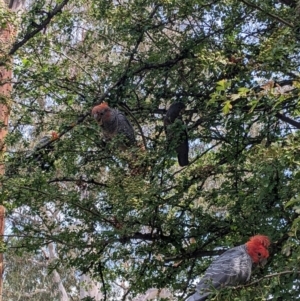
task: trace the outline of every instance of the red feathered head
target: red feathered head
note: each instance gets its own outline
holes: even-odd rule
[[[249,241],[246,243],[247,249],[247,251],[251,258],[254,263],[263,265],[266,263],[266,259],[269,257],[269,253],[268,248],[270,245],[270,240],[267,236],[263,235],[256,235],[252,237],[251,237]]]
[[[59,137],[58,133],[54,131],[51,133],[51,140],[53,141],[58,139]]]
[[[93,108],[91,113],[92,115],[100,125],[102,125],[104,120],[107,119],[109,119],[110,115],[110,108],[106,102],[104,102],[99,105],[98,105]]]

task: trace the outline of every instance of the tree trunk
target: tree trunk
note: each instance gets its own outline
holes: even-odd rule
[[[92,300],[98,301],[102,300],[103,296],[102,292],[101,291],[101,287],[100,283],[93,280],[91,278],[89,274],[83,274],[80,279],[80,300],[86,297],[90,297],[95,299]]]
[[[65,288],[62,282],[62,280],[59,273],[58,274],[57,270],[53,270],[52,275],[53,276],[53,280],[57,285],[60,292],[60,300],[63,301],[69,301],[69,298]],[[51,243],[48,245],[49,255],[49,260],[50,262],[54,260],[55,260],[56,256],[53,243]]]
[[[5,170],[4,163],[4,155],[6,148],[5,143],[5,139],[7,132],[7,128],[9,116],[9,101],[12,88],[12,84],[11,81],[12,77],[11,60],[8,55],[7,55],[9,51],[15,36],[15,32],[13,26],[8,23],[4,28],[0,29],[0,48],[1,52],[0,57],[0,100],[0,177],[4,174]],[[2,247],[4,242],[3,239],[4,235],[5,223],[5,207],[0,203],[0,247]],[[0,301],[2,301],[3,289],[3,278],[4,266],[3,253],[0,253]],[[4,1],[0,0],[0,6],[5,9],[8,9]]]
[[[4,174],[5,170],[4,165],[5,139],[7,132],[7,128],[9,113],[9,107],[7,101],[9,97],[11,90],[11,78],[12,74],[11,70],[9,70],[7,66],[1,66],[0,69],[0,177]],[[5,207],[0,203],[0,246],[4,245],[3,244],[3,239],[5,224]],[[3,275],[4,269],[3,254],[4,253],[0,253],[0,301],[2,301]],[[0,31],[0,40],[6,43],[10,40],[11,34],[9,29],[5,29]]]
[[[151,288],[146,291],[144,295],[141,295],[133,299],[133,301],[146,301],[153,300],[158,298],[162,298],[170,300],[173,300],[171,292],[167,289],[165,288],[161,289]]]

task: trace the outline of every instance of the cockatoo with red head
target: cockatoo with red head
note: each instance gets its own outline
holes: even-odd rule
[[[47,134],[40,139],[34,147],[33,151],[31,153],[28,157],[32,157],[38,164],[41,168],[42,170],[49,171],[52,166],[54,165],[55,159],[54,157],[50,155],[54,148],[53,142],[58,139],[59,139],[59,136],[57,132],[53,131]]]
[[[250,279],[252,268],[257,265],[264,266],[269,256],[268,248],[270,244],[270,239],[264,235],[256,235],[251,237],[249,241],[242,245],[230,249],[226,251],[220,256],[209,266],[200,282],[196,285],[196,292],[185,301],[203,301],[207,299],[211,293],[212,288],[218,289],[225,286],[234,286],[243,284]]]
[[[122,148],[130,147],[136,144],[135,134],[132,126],[126,117],[123,113],[116,109],[110,108],[106,102],[104,102],[99,105],[95,106],[92,110],[92,117],[97,121],[101,128],[104,138],[109,141],[113,139],[116,136],[120,136],[123,143],[119,145]]]

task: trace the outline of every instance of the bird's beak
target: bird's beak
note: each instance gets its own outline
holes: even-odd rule
[[[259,266],[262,267],[264,267],[266,265],[267,261],[266,257],[265,259],[263,259],[259,262]]]
[[[100,118],[99,120],[98,115],[96,112],[93,116],[96,121],[97,121],[99,125],[102,125],[102,118]]]

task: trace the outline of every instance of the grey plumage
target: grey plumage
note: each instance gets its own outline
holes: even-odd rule
[[[37,142],[32,151],[30,151],[26,157],[26,159],[36,161],[42,170],[49,171],[52,166],[53,168],[56,157],[53,151],[54,151],[54,145],[52,142],[58,139],[58,135],[56,132],[53,132],[49,133],[44,136]]]
[[[213,286],[216,290],[222,286],[235,286],[246,282],[250,279],[252,267],[253,263],[251,258],[248,254],[246,245],[241,245],[228,250],[215,260],[207,269],[205,274],[196,287],[196,292],[185,301],[203,301],[207,299],[211,292],[210,291]]]
[[[116,135],[124,135],[128,140],[130,144],[135,144],[136,142],[134,131],[133,127],[132,126],[126,117],[123,113],[116,109],[111,109],[111,120],[103,123],[102,127],[105,138],[109,140],[113,138]]]
[[[34,147],[33,151],[37,151],[42,148],[43,148],[53,140],[51,134],[49,134],[44,136],[43,136]]]
[[[92,116],[96,119],[102,130],[104,138],[107,140],[111,140],[118,135],[125,137],[124,141],[121,141],[128,147],[136,144],[136,141],[133,127],[132,126],[126,117],[123,113],[116,109],[111,108],[105,103],[103,103],[93,108],[92,112]]]

